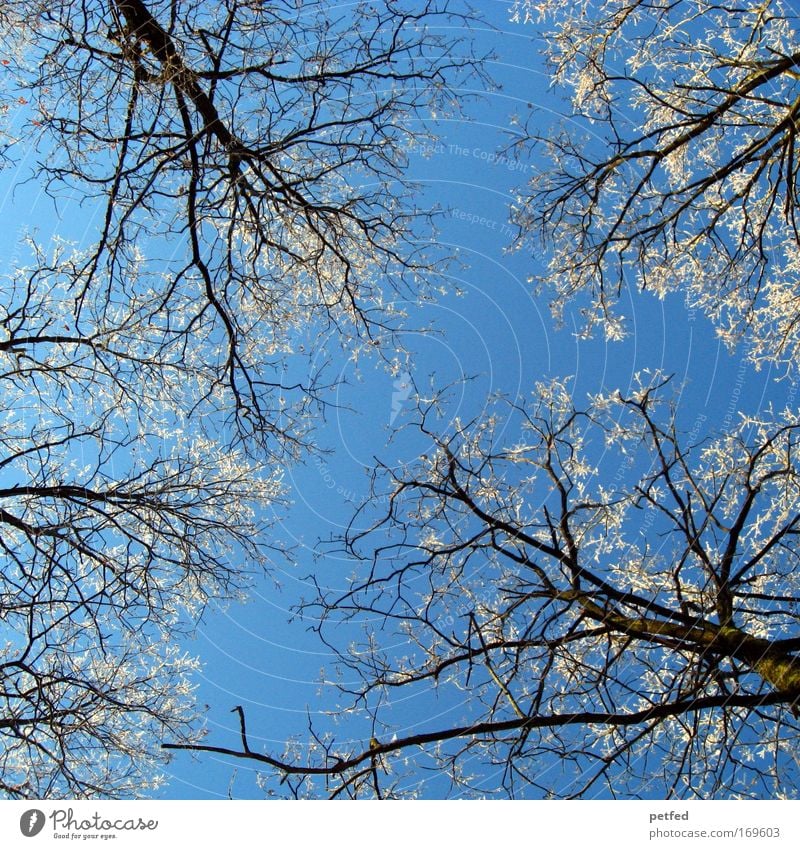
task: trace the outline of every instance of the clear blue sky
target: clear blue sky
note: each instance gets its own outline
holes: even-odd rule
[[[508,0],[482,4],[495,27],[475,34],[497,56],[489,70],[502,87],[468,104],[469,120],[440,122],[441,141],[431,148],[409,151],[411,172],[421,183],[420,205],[442,205],[439,239],[457,250],[464,267],[453,267],[446,292],[436,304],[408,304],[407,357],[399,374],[409,373],[419,390],[475,377],[454,393],[449,414],[469,418],[480,412],[490,394],[528,395],[537,379],[571,375],[577,395],[603,388],[627,388],[636,370],[660,368],[687,383],[682,398],[683,423],[690,430],[697,422],[700,436],[732,408],[752,411],[790,391],[786,383],[777,384],[768,370],[756,374],[742,357],[721,349],[703,316],[689,313],[678,297],[662,303],[645,294],[630,301],[630,338],[609,345],[602,338],[579,342],[570,326],[554,329],[545,296],[536,297],[526,280],[538,265],[531,248],[509,254],[508,202],[541,163],[506,159],[498,152],[509,143],[512,115],[534,112],[541,124],[554,122],[564,105],[550,92],[533,30],[507,22]],[[399,432],[413,405],[380,361],[343,359],[332,339],[333,372],[344,381],[327,418],[317,429],[316,442],[331,453],[286,473],[294,506],[275,528],[275,534],[296,545],[296,560],[256,583],[250,604],[210,611],[187,650],[200,656],[204,668],[198,682],[198,698],[208,705],[208,743],[236,747],[239,727],[232,706],[243,705],[252,742],[279,755],[288,736],[305,739],[308,720],[336,707],[336,694],[320,682],[332,676],[334,659],[303,621],[289,622],[293,604],[314,594],[305,577],[314,570],[321,585],[342,586],[353,566],[333,551],[314,559],[316,543],[342,532],[354,507],[367,493],[366,469],[375,457],[393,463],[420,449]],[[3,207],[2,264],[11,266],[22,225],[35,223],[43,234],[52,231],[79,237],[91,227],[87,212],[65,202],[57,210],[31,186],[10,194],[10,184],[22,174],[0,171],[0,201]],[[234,766],[215,757],[178,754],[168,769],[171,779],[163,794],[167,798],[214,798],[227,796],[261,798],[252,767],[243,761]],[[462,705],[442,703],[437,717],[426,707],[416,711],[413,699],[395,706],[393,713],[402,730],[445,725],[461,717]],[[432,780],[427,793],[438,795]],[[323,716],[318,725],[332,727]]]

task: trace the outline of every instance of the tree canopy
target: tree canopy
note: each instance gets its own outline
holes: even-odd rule
[[[796,796],[800,698],[798,414],[794,398],[704,427],[681,406],[682,385],[654,366],[625,387],[599,386],[579,397],[570,379],[531,373],[524,391],[462,421],[450,415],[444,387],[414,393],[416,418],[402,417],[419,450],[402,463],[375,463],[369,495],[337,545],[348,557],[335,591],[316,570],[299,608],[337,664],[337,709],[279,752],[256,744],[245,707],[236,707],[236,742],[204,738],[191,684],[198,662],[176,648],[211,600],[245,598],[249,575],[284,553],[270,531],[287,495],[282,469],[306,455],[332,382],[319,340],[324,331],[349,357],[397,344],[401,298],[424,305],[449,250],[436,246],[407,170],[409,149],[429,145],[436,119],[456,114],[466,78],[485,80],[487,65],[470,45],[469,19],[455,2],[403,0],[347,6],[255,0],[9,0],[0,9],[0,162],[16,172],[20,196],[37,185],[65,217],[50,234],[22,233],[0,307],[0,389],[5,407],[0,460],[0,790],[9,797],[132,796],[154,792],[159,758],[177,751],[220,754],[255,767],[269,795],[389,798],[424,795],[742,797]],[[536,245],[530,278],[552,302],[556,319],[582,313],[583,329],[623,338],[622,295],[644,290],[704,312],[727,344],[797,380],[797,163],[798,91],[797,13],[780,0],[736,6],[696,0],[520,3],[510,13],[545,45],[551,77],[570,105],[562,127],[519,113],[511,127],[511,149],[537,173],[508,206],[520,253]]]

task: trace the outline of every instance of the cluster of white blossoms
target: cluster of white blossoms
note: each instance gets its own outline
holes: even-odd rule
[[[704,310],[729,346],[745,339],[748,355],[755,363],[772,362],[792,372],[800,358],[796,259],[800,242],[796,218],[796,169],[792,166],[798,125],[797,10],[781,0],[723,8],[707,0],[643,4],[629,0],[611,0],[602,3],[556,4],[516,4],[514,12],[547,31],[555,80],[571,94],[574,113],[564,130],[532,136],[550,161],[519,199],[514,212],[522,246],[531,232],[544,232],[550,249],[548,273],[536,281],[553,294],[556,317],[581,292],[592,295],[584,314],[587,332],[601,328],[613,340],[625,334],[619,294],[634,287],[664,298],[678,292],[690,307]]]

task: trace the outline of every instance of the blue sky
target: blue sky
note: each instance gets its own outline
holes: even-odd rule
[[[578,339],[569,317],[563,329],[553,328],[546,295],[536,296],[527,280],[538,264],[531,249],[509,252],[508,206],[518,188],[540,164],[534,159],[513,160],[501,153],[511,139],[512,116],[535,110],[544,122],[555,121],[564,104],[549,89],[532,30],[505,21],[506,3],[498,2],[489,10],[497,29],[480,32],[477,37],[497,55],[490,71],[503,87],[468,105],[469,120],[440,122],[440,142],[410,152],[410,167],[422,186],[421,203],[442,205],[439,240],[456,249],[464,267],[451,270],[448,290],[436,304],[410,305],[407,368],[417,387],[444,386],[464,378],[475,378],[451,392],[454,401],[445,414],[466,419],[479,413],[492,393],[528,396],[535,381],[550,376],[573,376],[576,395],[617,387],[627,389],[636,370],[661,368],[683,385],[681,408],[686,429],[698,428],[700,436],[729,410],[755,410],[790,390],[766,370],[756,374],[743,357],[720,346],[703,315],[689,312],[678,297],[662,302],[648,295],[632,298],[625,311],[630,315],[629,338],[622,343]],[[320,685],[320,670],[335,664],[302,622],[286,623],[293,602],[312,593],[303,579],[312,569],[323,584],[340,585],[353,566],[331,550],[316,560],[311,553],[317,541],[342,533],[356,503],[366,494],[366,473],[374,457],[394,463],[420,447],[405,440],[399,430],[413,410],[408,400],[393,417],[394,379],[378,361],[341,362],[339,375],[347,381],[336,396],[342,410],[332,412],[317,433],[318,444],[334,452],[290,471],[294,505],[280,527],[298,545],[296,565],[274,575],[281,589],[266,580],[252,604],[210,617],[200,630],[196,646],[206,665],[200,692],[209,705],[209,743],[236,745],[237,725],[231,706],[245,705],[251,735],[276,753],[289,733],[304,737],[308,718],[335,702],[335,694]],[[179,756],[173,764],[169,795],[224,794],[233,769],[216,758],[205,756],[199,764]],[[442,704],[438,717],[411,698],[393,709],[401,730],[443,726],[461,717],[461,704]],[[251,766],[239,763],[233,787],[235,795],[248,795]],[[414,325],[434,328],[427,334],[415,332]],[[431,781],[426,792],[436,796],[436,783]],[[331,726],[323,716],[318,724]]]
[[[420,392],[453,384],[445,417],[471,418],[481,412],[491,394],[527,397],[537,379],[570,375],[576,395],[619,387],[625,391],[637,370],[648,368],[673,373],[681,388],[681,418],[688,431],[697,427],[699,437],[726,417],[784,399],[793,388],[766,369],[756,373],[740,353],[725,350],[702,315],[689,312],[678,297],[661,302],[648,295],[633,297],[626,306],[630,333],[623,343],[578,339],[574,315],[568,314],[564,328],[553,328],[546,294],[536,295],[527,281],[539,266],[533,244],[510,253],[509,205],[519,187],[543,164],[534,159],[511,160],[501,152],[510,142],[514,114],[533,114],[546,126],[566,107],[549,89],[533,28],[507,22],[507,0],[482,4],[493,27],[476,32],[474,36],[497,56],[488,69],[501,87],[466,103],[466,119],[440,121],[437,144],[409,150],[410,171],[420,184],[419,206],[440,205],[438,240],[457,252],[460,262],[447,272],[444,292],[436,303],[407,303],[408,317],[398,372],[393,376],[378,358],[346,359],[330,339],[331,374],[342,382],[315,434],[317,445],[330,453],[310,458],[285,474],[293,504],[275,526],[275,535],[294,546],[294,557],[255,584],[250,603],[209,610],[187,649],[203,660],[197,695],[208,707],[208,744],[237,746],[238,722],[230,708],[244,705],[252,744],[279,755],[288,737],[307,738],[308,716],[321,726],[330,726],[329,712],[337,709],[338,697],[329,685],[336,660],[309,629],[312,622],[293,619],[292,606],[314,593],[306,577],[313,571],[324,586],[342,586],[354,566],[333,548],[317,544],[341,533],[367,491],[367,470],[376,458],[389,464],[412,458],[421,446],[402,431],[414,405],[402,386],[408,375]],[[25,163],[0,173],[0,198],[4,222],[0,244],[6,268],[13,264],[23,226],[78,238],[91,227],[90,213],[67,201],[57,207],[33,185],[10,190],[23,173]],[[217,757],[178,754],[169,766],[164,798],[261,797],[252,765],[228,763]],[[460,719],[464,707],[457,702],[442,702],[435,716],[426,700],[408,699],[391,709],[399,730],[443,726]],[[434,778],[425,791],[433,797],[439,792]]]

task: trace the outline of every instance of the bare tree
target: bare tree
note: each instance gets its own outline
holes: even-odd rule
[[[390,293],[409,285],[416,292],[429,265],[413,228],[421,217],[402,180],[405,152],[432,112],[455,108],[449,82],[474,64],[455,41],[436,34],[435,22],[450,20],[445,2],[363,4],[334,13],[323,3],[199,2],[73,2],[5,4],[3,49],[24,108],[12,127],[18,132],[6,155],[33,143],[40,152],[35,173],[55,198],[73,192],[101,221],[71,273],[71,290],[79,317],[86,292],[105,293],[109,306],[132,291],[153,292],[148,321],[160,329],[170,356],[182,362],[200,344],[205,371],[204,397],[221,394],[243,436],[294,439],[292,427],[281,428],[282,399],[304,405],[314,386],[282,385],[281,354],[294,346],[309,326],[334,325],[343,336],[372,343],[391,320]]]
[[[432,258],[417,243],[419,214],[403,180],[404,151],[434,110],[450,108],[451,85],[474,68],[473,58],[433,25],[453,20],[444,2],[361,4],[340,13],[321,3],[167,0],[60,0],[54,3],[8,1],[0,9],[2,163],[43,184],[57,212],[67,211],[59,239],[30,238],[16,265],[4,275],[0,327],[0,389],[4,407],[0,462],[0,736],[0,790],[11,797],[137,795],[151,791],[162,736],[192,741],[195,712],[188,676],[196,662],[175,650],[174,635],[191,628],[209,598],[234,598],[271,553],[264,530],[281,498],[280,466],[305,450],[311,405],[322,400],[320,378],[288,360],[290,353],[328,329],[350,348],[379,343],[395,322],[390,294],[406,286],[419,290]]]
[[[618,306],[620,292],[629,288],[647,290],[661,297],[679,291],[690,305],[710,315],[721,337],[732,345],[744,337],[754,362],[777,362],[792,370],[799,359],[798,299],[798,80],[800,76],[797,5],[776,0],[757,3],[719,3],[709,0],[650,3],[636,0],[565,4],[522,0],[514,4],[514,18],[540,25],[546,30],[553,78],[571,97],[569,120],[558,132],[539,131],[522,117],[516,148],[525,152],[532,142],[547,162],[521,196],[514,212],[522,246],[538,235],[551,249],[548,270],[536,280],[554,293],[555,314],[582,294],[591,297],[585,313],[587,329],[600,325],[611,338],[626,332]]]
[[[185,388],[193,373],[189,362],[179,371],[161,359],[159,346],[147,344],[146,323],[136,304],[116,305],[116,325],[94,312],[93,292],[85,294],[79,328],[68,286],[59,282],[61,261],[48,274],[43,263],[7,282],[3,303],[0,384],[4,407],[0,452],[0,738],[0,791],[18,798],[147,794],[157,785],[154,754],[164,733],[195,740],[191,722],[197,718],[188,675],[197,663],[176,648],[177,635],[191,628],[209,598],[232,598],[245,586],[246,574],[267,563],[265,510],[279,505],[281,489],[276,468],[214,438],[214,416],[188,416],[172,383]]]
[[[743,419],[734,431],[699,440],[697,432],[681,435],[662,375],[651,375],[626,397],[615,391],[576,405],[566,381],[537,384],[529,404],[513,404],[437,438],[433,408],[422,408],[421,429],[433,446],[415,466],[376,471],[374,496],[358,521],[371,517],[367,529],[349,534],[345,544],[361,565],[346,593],[321,592],[317,605],[322,638],[337,650],[351,710],[367,714],[372,743],[348,744],[354,729],[318,728],[312,753],[292,750],[278,757],[251,749],[243,722],[241,746],[175,745],[250,759],[298,793],[310,792],[343,795],[390,796],[421,792],[432,774],[448,776],[454,793],[550,796],[768,797],[796,795],[800,662],[798,536],[800,529],[799,420],[794,412]],[[413,721],[405,708],[395,720],[393,709],[413,704]],[[416,726],[413,732],[397,733],[397,723]],[[456,715],[451,723],[431,718]]]

